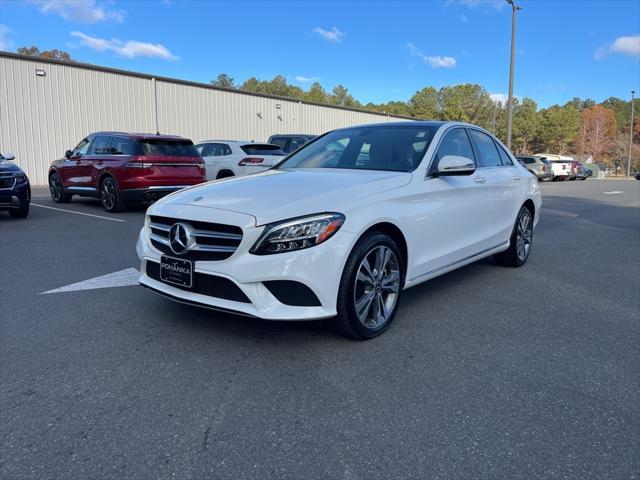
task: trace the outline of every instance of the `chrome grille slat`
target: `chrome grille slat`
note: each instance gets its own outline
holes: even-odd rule
[[[192,233],[195,237],[215,238],[222,239],[226,239],[241,240],[243,236],[242,234],[234,234],[222,232],[213,232],[215,231],[208,232],[197,230]]]

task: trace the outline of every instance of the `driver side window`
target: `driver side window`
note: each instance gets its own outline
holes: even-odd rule
[[[77,145],[73,151],[72,156],[73,157],[77,157],[81,155],[86,155],[89,149],[90,143],[91,143],[89,139],[85,138]]]
[[[465,129],[461,128],[457,128],[446,133],[438,148],[435,157],[434,165],[437,167],[438,163],[444,156],[451,155],[467,158],[475,163],[474,156],[470,141]]]

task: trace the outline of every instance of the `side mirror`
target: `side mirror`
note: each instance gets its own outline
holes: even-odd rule
[[[74,153],[70,150],[67,150],[64,155],[67,159],[70,159],[72,157],[72,153]]]
[[[7,153],[5,154],[0,154],[5,160],[13,160],[15,159],[15,155],[12,153]]]
[[[468,175],[473,174],[476,168],[475,163],[470,159],[465,157],[453,155],[446,155],[440,159],[437,166],[436,175],[439,176]]]

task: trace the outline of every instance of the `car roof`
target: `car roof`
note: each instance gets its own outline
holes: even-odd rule
[[[270,136],[270,138],[281,137],[307,137],[314,138],[319,135],[312,134],[294,133],[285,134],[287,133],[283,133],[279,134],[274,134]]]
[[[252,141],[228,140],[218,139],[206,139],[208,140],[203,140],[197,143],[197,144],[210,143],[224,143],[238,145],[243,145],[255,143],[257,142]]]
[[[174,135],[157,134],[149,133],[136,133],[113,131],[99,131],[89,134],[93,136],[98,135],[114,135],[130,137],[131,138],[145,140],[143,139],[166,140],[191,140],[185,137]]]

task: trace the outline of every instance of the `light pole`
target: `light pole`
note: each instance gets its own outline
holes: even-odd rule
[[[633,126],[634,118],[634,97],[635,91],[632,90],[631,93],[632,94],[631,101],[631,113],[630,128],[629,143],[628,158],[627,179],[630,175],[631,164],[632,152],[633,130],[634,124]]]
[[[507,132],[506,145],[508,149],[511,149],[512,125],[513,103],[513,80],[514,74],[515,52],[516,21],[516,12],[523,9],[515,4],[513,0],[505,0],[512,6],[512,25],[511,44],[510,63],[509,84],[507,112]]]

